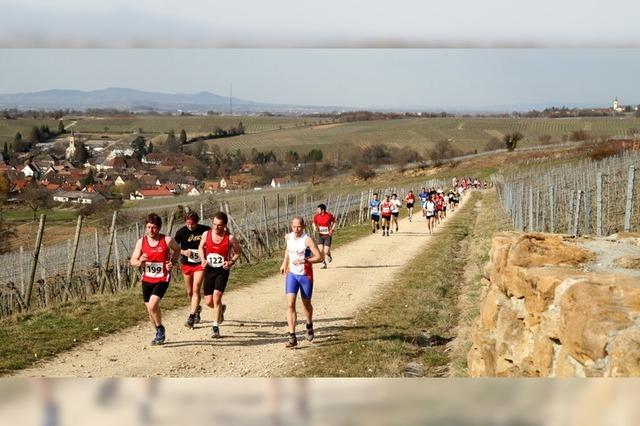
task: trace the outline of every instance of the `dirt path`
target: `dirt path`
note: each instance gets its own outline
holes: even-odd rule
[[[206,376],[282,376],[303,361],[304,354],[314,346],[328,342],[345,327],[349,325],[356,311],[369,303],[379,290],[393,282],[395,274],[414,258],[433,239],[426,234],[425,220],[418,213],[410,223],[406,218],[400,221],[400,232],[385,238],[378,232],[334,250],[333,261],[326,271],[315,267],[315,282],[313,300],[316,338],[312,344],[300,338],[298,349],[284,349],[286,330],[286,306],[283,277],[277,275],[238,290],[229,289],[223,299],[228,308],[221,330],[222,339],[210,339],[212,311],[204,307],[203,320],[193,331],[184,327],[187,309],[166,312],[163,321],[167,331],[167,341],[164,346],[154,347],[149,345],[154,333],[148,322],[80,346],[38,366],[18,372],[19,376],[80,377],[127,376],[144,377],[152,376],[183,377]],[[299,325],[304,320],[299,302]],[[301,324],[297,330],[300,337],[304,327]]]

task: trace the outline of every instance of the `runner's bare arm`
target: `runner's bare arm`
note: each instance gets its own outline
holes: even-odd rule
[[[141,256],[142,242],[142,238],[146,238],[144,237],[141,238],[137,240],[135,247],[130,260],[130,264],[133,266],[141,266],[146,259],[146,255]]]
[[[233,235],[229,235],[229,243],[230,243],[233,250],[233,255],[229,261],[225,261],[223,265],[223,269],[228,269],[235,264],[238,259],[240,258],[241,254],[241,247],[238,240]]]
[[[207,264],[205,253],[204,251],[205,243],[207,239],[209,231],[204,231],[204,232],[201,237],[200,243],[198,248],[199,256],[200,260],[201,258],[201,266],[204,268]]]
[[[312,252],[312,256],[306,259],[309,263],[319,263],[323,261],[324,259],[323,253],[320,252],[317,246],[311,237],[307,236],[306,239],[306,244]]]

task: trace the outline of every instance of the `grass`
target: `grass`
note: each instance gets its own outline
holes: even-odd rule
[[[466,257],[464,269],[464,276],[459,285],[457,306],[459,313],[455,339],[451,342],[449,355],[450,359],[449,376],[467,377],[467,354],[471,346],[470,332],[472,326],[480,312],[480,305],[486,290],[482,282],[483,268],[488,261],[492,238],[495,233],[514,229],[512,224],[500,204],[495,191],[487,191],[482,193],[482,198],[479,202],[476,211],[475,222],[465,248]]]
[[[94,296],[86,301],[75,301],[41,311],[16,316],[0,321],[0,375],[6,375],[12,371],[29,367],[40,359],[47,358],[78,345],[127,328],[149,319],[143,305],[139,285],[119,294]],[[241,264],[231,274],[229,282],[230,291],[253,283],[276,274],[282,261],[283,251],[277,251],[273,256],[253,265]],[[186,309],[187,303],[182,281],[179,277],[170,286],[162,302],[163,311],[177,308]],[[334,244],[338,246],[368,235],[370,228],[365,224],[344,227],[335,235]]]
[[[423,365],[425,376],[442,376],[446,372],[449,359],[445,345],[451,338],[459,314],[456,308],[457,290],[455,284],[463,278],[464,268],[460,266],[466,257],[460,247],[472,231],[475,201],[482,197],[475,191],[463,208],[449,221],[440,233],[435,236],[433,242],[408,265],[406,269],[397,274],[399,278],[385,289],[384,296],[357,313],[352,327],[346,330],[330,343],[315,346],[304,360],[304,366],[288,373],[297,376],[367,377],[403,376],[407,363],[413,362]]]
[[[78,213],[76,210],[64,209],[49,209],[45,210],[40,210],[36,212],[36,220],[38,220],[41,214],[45,214],[47,223],[66,224],[72,223],[75,227],[75,221],[77,218]],[[21,222],[19,223],[30,222],[33,220],[33,211],[29,209],[20,208],[22,209],[13,209],[4,211],[1,213],[5,220],[9,222]]]

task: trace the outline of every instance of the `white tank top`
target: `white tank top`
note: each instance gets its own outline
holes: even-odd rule
[[[300,238],[296,238],[294,233],[287,234],[286,243],[286,247],[289,258],[289,263],[288,268],[290,272],[296,275],[305,275],[305,263],[301,261],[311,254],[308,252],[308,248],[306,244],[307,233],[303,233]],[[294,259],[298,259],[301,263],[297,265],[292,264]]]

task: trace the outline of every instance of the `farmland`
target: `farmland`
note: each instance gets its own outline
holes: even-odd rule
[[[39,127],[43,125],[47,126],[52,130],[57,131],[58,121],[53,119],[33,119],[29,118],[11,119],[9,120],[0,118],[0,150],[5,141],[12,142],[16,133],[20,132],[25,139],[27,138],[31,129],[35,126]]]
[[[336,152],[347,155],[354,146],[381,143],[393,146],[408,146],[422,153],[438,141],[445,139],[452,139],[455,146],[466,153],[475,150],[482,151],[486,143],[493,137],[500,137],[505,134],[517,131],[524,135],[524,139],[519,146],[539,145],[539,136],[550,135],[553,141],[558,142],[575,130],[583,130],[594,136],[623,136],[632,134],[640,128],[640,118],[540,119],[490,118],[431,118],[357,122],[287,129],[275,132],[249,134],[232,138],[209,141],[210,146],[217,145],[222,149],[248,151],[252,148],[281,152],[291,150],[303,152],[313,149],[321,149],[326,153]]]

